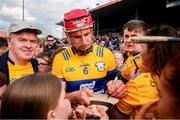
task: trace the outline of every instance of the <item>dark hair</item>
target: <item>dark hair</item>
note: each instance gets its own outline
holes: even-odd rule
[[[8,87],[9,83],[9,82],[5,74],[1,72],[0,73],[0,87],[5,86],[3,85],[7,85]]]
[[[34,57],[36,58],[40,58],[44,60],[49,64],[53,63],[52,62],[51,56],[52,56],[50,52],[42,52],[38,54]]]
[[[180,101],[180,95],[179,93],[180,89],[179,85],[180,87],[180,53],[177,55],[168,62],[163,69],[161,73],[160,81],[161,80],[163,80],[163,82],[162,82],[164,86],[165,86],[169,93],[170,93],[174,96],[175,96],[177,104],[176,102],[175,105],[179,105]]]
[[[128,31],[133,31],[135,29],[141,29],[146,32],[148,28],[148,26],[144,21],[140,20],[132,20],[128,21],[128,22],[124,24],[123,29],[123,30],[128,29]]]
[[[1,114],[1,118],[4,119],[46,119],[49,111],[55,108],[58,102],[60,96],[63,89],[61,83],[57,77],[48,73],[37,73],[35,74],[29,75],[20,79],[16,81],[8,87],[6,91],[2,100]]]
[[[149,62],[148,67],[152,73],[158,74],[159,76],[162,69],[168,61],[176,55],[180,50],[180,43],[170,43],[165,42],[163,43],[147,43],[149,50],[150,59]],[[164,25],[157,27],[153,27],[147,34],[151,36],[160,36],[158,35],[165,36],[171,36],[176,37],[177,35],[177,30],[172,27],[168,25]]]
[[[5,46],[6,48],[8,46],[7,41],[5,38],[0,38],[0,48]]]
[[[167,24],[163,24],[163,25],[153,27],[148,31],[147,35],[152,36],[153,35],[164,36],[168,36],[177,37],[178,35],[177,29],[176,29],[173,27]]]
[[[46,39],[50,37],[53,37],[54,39],[54,36],[50,35],[49,34],[46,38]]]

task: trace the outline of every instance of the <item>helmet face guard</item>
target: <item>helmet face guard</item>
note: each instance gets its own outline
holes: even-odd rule
[[[69,12],[64,14],[64,31],[67,32],[72,32],[80,30],[89,28],[93,27],[93,23],[91,15],[88,10],[84,9],[74,9],[76,10],[72,10]]]

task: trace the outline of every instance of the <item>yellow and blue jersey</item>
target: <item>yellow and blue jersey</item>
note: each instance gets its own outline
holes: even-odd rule
[[[159,77],[151,74],[149,73],[141,73],[141,72],[139,73],[126,83],[127,95],[121,99],[119,101],[116,105],[119,110],[123,113],[127,115],[135,115],[139,108],[140,107],[145,104],[153,100],[159,99],[159,95],[158,92],[157,87],[159,83]]]
[[[77,91],[78,90],[87,87],[91,89],[96,93],[103,93],[107,90],[106,85],[107,81],[106,76],[110,75],[114,75],[117,73],[115,72],[116,64],[112,53],[109,49],[105,48],[95,45],[93,45],[93,51],[83,56],[78,55],[72,47],[66,49],[56,55],[53,62],[52,73],[62,80],[66,82],[66,91],[69,92]]]
[[[142,63],[142,57],[140,56],[140,52],[137,52],[132,55],[130,57],[129,55],[126,61],[124,63],[121,68],[121,75],[124,79],[128,80],[132,78],[130,77],[134,76],[132,74],[134,69],[136,69],[136,68],[141,70],[145,68],[144,67]]]

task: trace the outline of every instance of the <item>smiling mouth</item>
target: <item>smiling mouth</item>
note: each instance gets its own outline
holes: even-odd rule
[[[28,53],[32,53],[34,51],[24,51],[22,52]]]

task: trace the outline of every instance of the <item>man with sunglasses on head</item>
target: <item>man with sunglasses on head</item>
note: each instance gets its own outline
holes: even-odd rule
[[[68,39],[72,46],[64,50],[60,53],[56,55],[53,62],[52,73],[58,77],[64,84],[66,88],[66,96],[72,103],[79,104],[84,104],[88,105],[89,104],[88,96],[92,96],[94,91],[94,93],[105,93],[107,89],[111,92],[111,95],[119,98],[123,97],[126,93],[125,87],[122,81],[118,80],[114,86],[112,86],[112,81],[116,75],[116,64],[112,52],[108,49],[97,45],[93,45],[93,38],[94,40],[93,31],[93,23],[91,15],[88,10],[84,9],[74,9],[64,14],[64,30]]]
[[[4,53],[0,56],[0,71],[4,73],[8,79],[11,85],[14,81],[26,75],[34,73],[38,71],[38,64],[36,60],[34,59],[33,58],[35,51],[35,50],[37,43],[37,35],[43,33],[38,29],[33,27],[29,24],[25,22],[19,22],[17,23],[11,24],[8,31],[9,35],[7,39],[8,41],[8,51]]]

